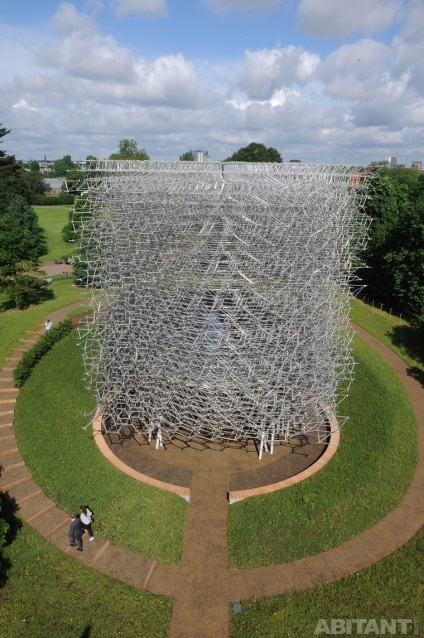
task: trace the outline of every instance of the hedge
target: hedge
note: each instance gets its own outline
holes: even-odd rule
[[[56,343],[71,332],[72,328],[72,324],[71,320],[65,320],[54,326],[48,331],[25,353],[13,372],[14,381],[16,387],[22,387],[31,374],[32,370],[38,362],[53,346]]]

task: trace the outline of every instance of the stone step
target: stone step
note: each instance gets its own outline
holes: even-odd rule
[[[0,487],[3,491],[10,490],[14,490],[18,486],[32,480],[32,477],[27,467],[24,464],[17,468],[6,471],[6,473],[3,469],[0,478]]]
[[[1,410],[1,406],[5,406],[15,404],[16,402],[16,398],[9,398],[7,399],[0,399],[0,408]]]
[[[1,458],[0,464],[2,467],[2,475],[7,472],[16,467],[20,467],[25,464],[21,456],[17,450],[9,452],[5,454],[0,454]]]
[[[14,432],[13,423],[7,423],[5,424],[0,424],[0,440],[12,435],[14,436]]]
[[[0,425],[10,424],[13,420],[14,411],[12,410],[0,410]]]
[[[10,400],[16,400],[17,395],[19,391],[17,388],[0,388],[0,403],[1,401]]]
[[[56,508],[56,504],[42,492],[40,494],[31,500],[24,501],[19,511],[20,515],[29,523],[34,522],[49,512]]]
[[[0,447],[0,458],[2,459],[18,452],[19,452],[18,447],[17,449],[15,437],[13,437],[13,440],[10,440],[6,442],[3,442]]]
[[[33,495],[41,492],[41,489],[33,479],[29,476],[22,480],[16,482],[16,484],[9,487],[9,494],[14,498],[17,503],[22,502],[29,497],[32,497]]]
[[[54,508],[47,510],[42,516],[38,516],[30,522],[31,526],[44,536],[44,535],[49,533],[53,529],[64,521],[64,519],[69,517],[66,513],[54,506]]]
[[[39,487],[38,489],[23,497],[19,499],[16,499],[16,497],[14,497],[19,507],[29,501],[43,494],[42,490]]]

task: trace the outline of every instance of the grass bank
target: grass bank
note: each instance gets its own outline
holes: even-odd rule
[[[351,305],[351,312],[350,314],[352,321],[356,323],[378,339],[397,354],[410,368],[411,373],[419,379],[424,386],[424,328],[419,329],[410,325],[405,321],[369,305],[358,299],[353,299]]]
[[[109,638],[113,637],[132,638],[163,638],[167,637],[173,601],[164,597],[158,597],[118,582],[86,567],[77,561],[71,559],[53,545],[47,542],[28,526],[24,525],[15,531],[13,542],[6,547],[4,558],[9,567],[5,586],[0,591],[1,606],[0,621],[0,635],[4,638],[42,638],[49,636],[64,638]]]
[[[324,633],[315,633],[319,619],[324,619],[329,623],[334,619],[410,619],[415,622],[416,632],[412,623],[408,626],[408,635],[424,636],[424,530],[401,549],[373,566],[338,582],[293,595],[266,598],[241,602],[241,613],[235,614],[231,606],[231,630],[230,634],[232,638],[312,638],[315,634],[323,637]],[[401,635],[401,625],[396,626],[396,636]],[[350,634],[358,635],[355,624]],[[370,635],[376,635],[376,630],[366,632]],[[386,636],[391,632],[385,631]]]
[[[342,432],[340,449],[327,466],[309,479],[289,488],[271,494],[248,499],[232,505],[229,514],[229,541],[231,566],[242,567],[282,563],[324,551],[349,539],[373,525],[392,509],[401,498],[408,487],[415,469],[417,457],[417,440],[416,425],[409,399],[403,386],[395,374],[382,358],[357,338],[355,344],[355,355],[357,362],[354,381],[349,396],[342,405],[343,412],[350,417]]]
[[[100,453],[92,437],[91,428],[84,430],[95,404],[82,379],[83,371],[81,352],[76,343],[77,335],[73,333],[55,346],[37,365],[18,397],[15,414],[15,430],[20,451],[35,480],[49,497],[66,511],[73,511],[83,502],[89,503],[95,514],[95,528],[97,533],[107,538],[113,543],[140,553],[162,563],[177,564],[181,555],[187,507],[186,501],[177,496],[138,482],[114,468]]]
[[[0,312],[0,368],[4,365],[6,357],[10,356],[12,351],[12,347],[16,346],[17,340],[22,336],[26,329],[33,329],[34,324],[38,323],[42,324],[48,314],[65,306],[69,305],[82,299],[84,295],[84,290],[73,285],[71,280],[54,281],[49,288],[52,294],[53,298],[38,304],[34,304],[25,310],[10,310],[6,312]]]
[[[33,206],[39,220],[39,225],[43,230],[47,241],[48,251],[47,255],[43,256],[43,261],[47,261],[59,259],[66,255],[74,253],[75,248],[75,244],[64,242],[62,236],[62,229],[68,222],[70,206]]]

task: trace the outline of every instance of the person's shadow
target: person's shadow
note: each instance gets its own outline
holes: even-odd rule
[[[83,632],[80,637],[81,638],[90,638],[91,634],[91,630],[92,626],[90,624],[86,626]]]

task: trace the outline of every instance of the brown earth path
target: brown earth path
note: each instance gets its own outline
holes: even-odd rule
[[[34,331],[27,331],[0,374],[0,488],[16,501],[21,517],[49,540],[87,565],[137,587],[146,589],[156,594],[172,596],[174,601],[169,638],[225,638],[229,632],[229,602],[256,597],[293,593],[340,579],[371,565],[398,549],[414,536],[424,524],[424,391],[419,382],[409,375],[407,366],[389,349],[365,331],[355,326],[355,330],[362,339],[381,354],[396,372],[409,394],[417,422],[419,439],[418,462],[413,480],[402,500],[391,512],[373,527],[351,540],[321,554],[280,565],[243,569],[228,569],[228,523],[228,473],[211,471],[201,464],[193,471],[187,524],[181,563],[178,567],[160,565],[149,559],[112,545],[105,539],[97,537],[95,543],[85,543],[84,552],[78,555],[68,545],[66,534],[69,521],[68,515],[57,508],[54,502],[47,498],[33,480],[18,450],[13,430],[13,413],[17,392],[13,385],[12,372],[24,350],[32,346],[43,331],[39,325]],[[50,315],[54,323],[65,317],[70,309],[79,303]]]

